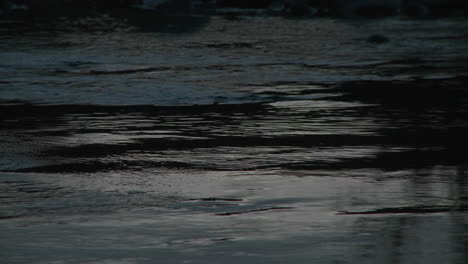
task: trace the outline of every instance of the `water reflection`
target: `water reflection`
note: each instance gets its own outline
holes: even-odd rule
[[[279,18],[253,19],[258,25],[259,34],[252,34],[251,20],[233,21],[234,25],[215,17],[198,35],[151,35],[139,32],[112,35],[119,43],[112,49],[96,35],[81,39],[72,34],[63,38],[79,39],[81,44],[57,51],[53,48],[33,45],[36,52],[28,52],[29,44],[21,43],[16,46],[4,42],[0,72],[5,73],[0,92],[0,174],[2,237],[2,258],[12,263],[137,263],[171,262],[214,263],[263,263],[465,263],[467,259],[466,222],[466,201],[468,185],[466,181],[466,54],[458,40],[436,39],[429,33],[431,40],[418,48],[429,51],[438,43],[443,47],[439,54],[400,59],[416,49],[393,40],[378,47],[366,42],[367,33],[348,30],[356,25],[327,20],[313,22],[335,37],[315,33],[313,43],[307,36],[315,32],[310,21],[290,21]],[[394,28],[414,22],[388,21],[380,25],[388,30],[391,39],[399,39]],[[273,38],[271,23],[289,34]],[[357,52],[345,55],[346,47]],[[301,28],[300,33],[286,27]],[[225,25],[229,33],[219,31]],[[63,57],[65,49],[71,57]]]
[[[78,231],[88,239],[101,238],[88,246],[100,248],[115,238],[101,228],[125,225],[129,235],[141,234],[127,240],[120,240],[120,248],[136,242],[137,248],[179,249],[187,253],[180,260],[192,258],[197,262],[220,260],[215,252],[226,251],[229,244],[235,261],[249,257],[257,260],[279,262],[292,258],[300,263],[313,260],[323,263],[333,260],[344,263],[413,263],[423,260],[429,264],[451,259],[451,263],[463,263],[466,259],[465,240],[459,231],[464,229],[467,189],[463,139],[459,136],[466,128],[463,119],[465,103],[457,101],[458,93],[444,95],[455,99],[449,104],[428,105],[423,99],[408,112],[405,100],[396,104],[388,97],[369,96],[360,92],[364,84],[347,83],[336,89],[336,95],[306,101],[279,101],[267,103],[170,107],[142,106],[66,106],[2,105],[4,157],[17,152],[16,164],[5,162],[2,169],[5,180],[1,183],[5,194],[2,219],[31,226],[27,232],[32,232],[37,224],[31,217],[49,216],[77,229],[59,232],[72,232],[72,238],[67,240],[69,249],[79,245]],[[141,233],[143,227],[168,232],[165,236]],[[171,223],[184,226],[185,234],[175,230]],[[283,249],[272,253],[260,244]],[[157,257],[164,259],[174,256],[168,253]],[[201,257],[187,249],[209,255]],[[460,116],[454,120],[445,118],[456,114]],[[150,254],[143,263],[155,258]],[[103,255],[97,254],[94,259],[102,259]],[[17,236],[16,243],[25,243]],[[156,220],[143,220],[156,216]]]

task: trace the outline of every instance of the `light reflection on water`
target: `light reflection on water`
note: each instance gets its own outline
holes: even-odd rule
[[[0,188],[1,258],[10,263],[240,263],[466,263],[466,149],[466,96],[466,53],[457,37],[465,21],[405,21],[389,20],[373,23],[324,20],[288,20],[281,18],[248,18],[232,21],[213,17],[199,32],[187,34],[140,33],[136,32],[103,35],[71,34],[53,38],[30,36],[12,45],[16,38],[3,37],[0,67],[1,73]],[[378,45],[365,42],[369,34],[383,30],[389,35],[390,43]],[[54,42],[72,43],[58,49]]]

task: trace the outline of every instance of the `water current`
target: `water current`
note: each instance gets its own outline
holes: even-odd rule
[[[468,23],[467,19],[407,20],[395,18],[375,20],[318,19],[290,19],[278,17],[173,16],[163,23],[157,19],[118,27],[83,30],[87,22],[58,21],[53,29],[11,30],[10,21],[3,21],[0,38],[0,257],[4,264],[52,264],[237,263],[453,263],[468,263],[468,213],[467,145]]]

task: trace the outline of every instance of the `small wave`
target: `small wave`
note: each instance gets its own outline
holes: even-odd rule
[[[222,216],[229,216],[246,214],[251,213],[264,212],[280,210],[287,210],[294,209],[294,207],[267,207],[269,208],[264,208],[254,209],[242,211],[227,212],[223,213],[218,213],[215,215]]]
[[[437,213],[441,213],[455,211],[468,211],[468,206],[454,207],[456,206],[434,205],[429,205],[427,206],[419,206],[397,207],[393,207],[381,208],[373,210],[365,211],[347,211],[339,212],[338,215],[375,215],[396,214],[422,214]]]

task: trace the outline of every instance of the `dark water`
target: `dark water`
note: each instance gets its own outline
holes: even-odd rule
[[[15,35],[4,25],[0,40],[0,259],[5,263],[282,263],[468,263],[467,209],[468,183],[466,176],[468,147],[467,91],[468,75],[467,20],[402,20],[396,19],[364,21],[320,19],[293,20],[275,17],[241,17],[235,20],[218,17],[180,17],[157,26],[157,32],[123,27],[109,31],[102,29],[84,32],[67,23],[67,30],[34,30]]]

